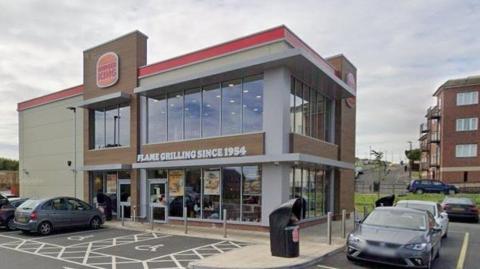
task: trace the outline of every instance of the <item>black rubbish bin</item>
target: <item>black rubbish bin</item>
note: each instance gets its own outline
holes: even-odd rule
[[[301,217],[302,205],[301,199],[293,199],[283,204],[272,212],[269,217],[270,227],[270,243],[272,256],[285,257],[299,257],[299,227],[298,223]]]
[[[103,212],[105,214],[106,220],[110,221],[111,219],[112,221],[112,203],[111,198],[107,195],[103,193],[98,193],[97,196],[97,200],[98,206]]]
[[[393,193],[392,195],[386,196],[379,199],[375,202],[375,206],[377,207],[384,206],[393,206],[395,200],[395,196]]]

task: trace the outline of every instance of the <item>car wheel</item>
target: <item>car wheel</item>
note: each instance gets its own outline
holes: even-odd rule
[[[49,235],[52,231],[52,225],[48,222],[43,222],[39,225],[38,230],[38,232],[42,235]]]
[[[418,189],[414,192],[417,194],[422,194],[425,192],[421,189]]]
[[[11,231],[16,229],[14,222],[14,218],[12,217],[8,219],[7,222],[7,229]]]
[[[101,225],[101,221],[99,217],[95,216],[95,218],[94,216],[90,222],[90,228],[93,229],[99,229]]]

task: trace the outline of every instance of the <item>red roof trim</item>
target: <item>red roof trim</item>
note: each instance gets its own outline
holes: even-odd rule
[[[49,94],[28,100],[17,104],[17,111],[21,111],[37,106],[64,99],[82,94],[83,94],[83,85],[79,85],[74,87],[73,87],[59,91]]]
[[[216,57],[265,43],[283,39],[285,36],[285,26],[280,26],[268,30],[237,39],[187,54],[159,62],[139,68],[138,75],[139,73],[139,78],[182,66],[211,58]]]
[[[286,29],[285,38],[292,46],[296,48],[300,48],[304,50],[312,56],[318,60],[319,60],[322,65],[333,72],[335,72],[335,69],[322,57],[302,40],[287,28]]]

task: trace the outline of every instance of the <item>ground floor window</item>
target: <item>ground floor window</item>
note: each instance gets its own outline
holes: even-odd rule
[[[290,198],[300,198],[302,202],[302,213],[301,215],[303,219],[318,217],[325,215],[328,207],[326,206],[328,194],[328,190],[326,176],[326,170],[323,168],[314,168],[292,167],[290,173]]]
[[[117,207],[118,199],[122,198],[121,199],[125,201],[130,201],[130,188],[124,188],[120,190],[119,198],[117,190],[118,186],[118,181],[121,180],[130,179],[130,173],[127,171],[101,171],[97,172],[90,172],[90,201],[94,204],[105,203],[105,195],[108,199],[110,204],[103,206],[111,207],[112,213],[115,215],[117,212]],[[100,202],[98,198],[100,198]]]
[[[147,179],[159,179],[162,175],[167,179],[168,191],[168,211],[170,217],[183,217],[183,208],[187,207],[187,214],[188,218],[218,220],[222,219],[223,209],[227,209],[227,218],[229,221],[248,222],[261,222],[261,195],[262,191],[261,178],[261,167],[256,165],[249,166],[238,166],[161,170],[147,169]]]

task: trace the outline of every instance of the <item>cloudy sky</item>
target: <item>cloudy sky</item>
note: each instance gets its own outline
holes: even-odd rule
[[[419,0],[409,1],[265,1],[206,1],[152,1],[16,1],[0,2],[0,156],[18,158],[18,133],[16,103],[82,83],[82,50],[137,29],[148,35],[148,62],[151,63],[279,25],[285,24],[324,57],[344,53],[358,67],[357,130],[357,156],[365,156],[370,148],[386,151],[388,158],[401,159],[408,140],[416,141],[420,124],[426,108],[434,102],[431,93],[447,79],[480,74],[480,1],[423,1]]]

